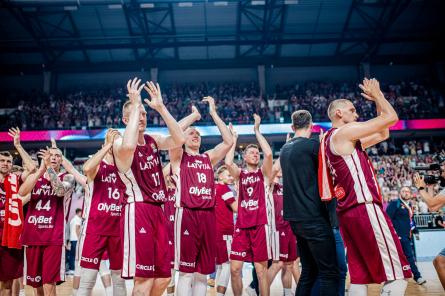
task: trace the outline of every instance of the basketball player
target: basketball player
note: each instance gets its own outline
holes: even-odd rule
[[[228,168],[230,173],[239,184],[238,195],[238,213],[230,258],[231,260],[231,276],[233,292],[235,296],[241,296],[243,287],[242,286],[241,271],[243,266],[243,262],[254,262],[259,282],[260,290],[260,295],[269,296],[269,284],[267,278],[267,262],[271,257],[271,251],[269,243],[269,235],[267,226],[268,222],[266,210],[266,197],[271,177],[273,161],[272,156],[272,151],[266,139],[262,135],[259,130],[261,119],[257,114],[254,114],[254,131],[258,142],[263,152],[263,164],[259,168],[260,153],[257,145],[250,144],[245,148],[243,156],[247,168],[241,169],[233,162],[236,145],[235,142],[225,158],[225,163]]]
[[[56,295],[56,283],[64,281],[65,275],[65,250],[64,246],[65,206],[66,201],[71,195],[75,183],[72,175],[60,172],[62,160],[62,154],[60,150],[55,148],[48,148],[39,152],[42,161],[38,171],[30,175],[22,185],[19,190],[20,196],[25,196],[31,192],[31,199],[29,203],[22,236],[22,241],[25,246],[25,272],[24,276],[25,284],[29,285],[35,288],[38,295]]]
[[[385,282],[380,295],[403,295],[408,284],[404,279],[411,277],[410,266],[404,255],[400,242],[388,217],[382,207],[382,197],[375,177],[374,170],[365,150],[389,137],[389,127],[393,126],[398,120],[398,116],[392,106],[385,98],[376,79],[365,79],[360,87],[363,91],[362,96],[371,101],[375,102],[378,116],[365,122],[357,122],[358,115],[354,106],[349,100],[343,99],[334,100],[328,107],[328,115],[332,122],[332,128],[326,134],[321,144],[321,150],[325,152],[321,156],[326,158],[326,162],[332,177],[331,190],[338,200],[337,210],[339,223],[344,241],[347,249],[351,284],[349,291],[351,295],[367,295],[367,284]]]
[[[13,281],[22,277],[23,273],[23,249],[8,248],[8,247],[2,245],[2,240],[4,225],[4,223],[9,223],[5,219],[6,190],[4,181],[12,172],[13,157],[9,152],[5,151],[0,153],[0,256],[1,260],[0,267],[0,290],[2,295],[12,295],[12,289]],[[32,173],[36,171],[36,167],[33,161],[27,152],[23,148],[20,141],[20,129],[16,128],[11,128],[8,133],[13,139],[14,146],[18,152],[22,159],[25,170],[19,174],[19,184],[25,180]],[[20,293],[22,293],[24,289],[20,289]]]
[[[273,205],[272,211],[273,215],[271,223],[271,239],[273,263],[268,270],[268,281],[271,286],[278,272],[281,270],[281,279],[284,291],[284,296],[288,296],[292,295],[292,283],[293,267],[294,263],[297,258],[297,243],[296,238],[292,230],[289,222],[284,220],[283,215],[283,191],[282,184],[279,182],[282,175],[280,167],[280,161],[279,159],[275,161],[273,171],[273,180],[269,192],[269,197]]]
[[[105,251],[107,251],[109,257],[111,274],[113,286],[113,295],[126,295],[125,281],[120,276],[122,265],[122,255],[120,237],[120,230],[121,208],[120,202],[125,192],[125,186],[119,176],[118,171],[114,163],[113,157],[111,149],[115,138],[120,136],[117,130],[109,129],[106,135],[103,147],[84,164],[83,170],[87,178],[88,190],[89,197],[86,197],[89,203],[86,214],[87,218],[83,227],[85,235],[82,240],[80,264],[82,271],[78,293],[81,296],[89,296],[95,284],[101,261]]]
[[[209,113],[221,133],[223,141],[212,149],[200,155],[201,137],[199,131],[190,126],[201,117],[196,108],[193,109],[193,113],[181,120],[180,125],[185,132],[186,138],[184,149],[180,147],[169,151],[171,165],[173,174],[177,180],[175,232],[175,269],[179,270],[178,290],[177,296],[188,295],[191,290],[192,295],[206,295],[207,287],[207,275],[215,272],[216,243],[215,228],[215,186],[213,166],[222,160],[232,146],[232,136],[229,130],[217,113],[214,99],[210,97],[204,97],[203,102],[209,103]]]
[[[233,178],[224,164],[223,166],[219,167],[216,173],[217,178],[217,182],[215,185],[215,195],[216,203],[215,207],[216,219],[216,246],[217,250],[216,257],[217,270],[216,277],[216,286],[217,296],[225,295],[228,285],[230,277],[230,263],[229,258],[233,239],[234,225],[234,218],[233,214],[238,211],[238,207],[233,190],[230,186],[233,185]],[[236,143],[237,135],[234,131],[232,133],[234,142]]]
[[[183,132],[178,124],[165,107],[159,86],[151,82],[140,86],[141,79],[135,78],[127,82],[127,87],[129,100],[123,105],[123,122],[126,126],[123,137],[116,140],[113,145],[113,154],[122,180],[126,187],[126,195],[122,200],[124,206],[122,214],[121,235],[123,246],[123,257],[122,278],[134,278],[133,295],[161,295],[169,284],[170,270],[170,265],[168,253],[168,237],[167,222],[161,206],[166,201],[167,195],[162,169],[159,151],[180,147],[185,141]],[[148,106],[158,112],[169,129],[170,136],[148,135],[144,134],[147,122],[147,112],[142,104],[141,93],[142,88],[148,91],[152,101],[144,99]]]

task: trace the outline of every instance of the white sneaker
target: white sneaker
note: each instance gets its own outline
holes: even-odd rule
[[[426,283],[426,280],[421,277],[417,279],[416,282],[418,285],[422,285]]]
[[[256,289],[254,289],[249,286],[245,288],[245,291],[247,295],[252,296],[258,296],[255,290]]]

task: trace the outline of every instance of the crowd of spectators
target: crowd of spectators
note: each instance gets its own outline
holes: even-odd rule
[[[163,86],[162,90],[166,106],[175,118],[180,119],[188,114],[193,103],[202,110],[203,117],[199,124],[207,124],[213,122],[205,111],[207,106],[201,103],[203,96],[213,96],[216,100],[220,115],[226,121],[240,124],[253,122],[252,113],[258,113],[265,122],[289,122],[292,112],[299,109],[309,110],[316,121],[328,120],[326,112],[329,103],[334,99],[343,98],[349,99],[354,103],[361,118],[366,119],[375,116],[374,103],[362,98],[356,83],[308,82],[284,86],[277,85],[270,90],[262,93],[257,84],[253,83],[211,83],[168,85]],[[82,90],[48,95],[36,93],[5,98],[2,108],[8,108],[0,123],[0,128],[5,129],[11,126],[17,126],[24,130],[51,129],[87,129],[122,126],[121,117],[121,107],[126,99],[126,90],[122,87],[110,87],[96,90]],[[421,118],[437,118],[444,113],[444,98],[441,93],[425,84],[414,82],[401,82],[397,84],[382,85],[383,91],[402,119]],[[157,113],[147,107],[149,125],[165,125]]]

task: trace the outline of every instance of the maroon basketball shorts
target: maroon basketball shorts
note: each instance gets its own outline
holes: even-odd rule
[[[297,245],[296,238],[292,231],[290,227],[283,229],[274,231],[271,236],[272,258],[274,261],[291,262],[298,258],[297,251]]]
[[[57,284],[63,282],[65,279],[65,247],[60,245],[49,246],[29,246],[25,247],[24,266],[24,280],[25,284],[36,288],[43,286],[45,284]]]
[[[96,234],[87,233],[84,238],[81,255],[80,266],[84,268],[99,270],[101,259],[102,261],[106,252],[108,255],[104,258],[109,258],[110,264],[110,270],[118,270],[122,269],[122,261],[121,238],[117,236],[104,236]]]
[[[215,270],[216,246],[216,219],[214,209],[199,209],[177,208],[175,222],[175,269],[187,273],[197,272],[203,274],[212,274]]]
[[[0,245],[0,281],[8,281],[20,278],[23,274],[23,257],[24,249],[18,249],[8,248]]]
[[[410,266],[405,256],[397,235],[389,218],[379,205],[372,203],[367,204],[360,204],[343,212],[338,214],[339,223],[342,236],[347,250],[348,266],[352,284],[363,284],[380,283],[399,279],[410,278],[411,274]]]
[[[231,253],[231,248],[233,240],[233,236],[231,235],[227,235],[217,234],[216,243],[216,264],[219,265],[229,261],[230,251]]]
[[[160,205],[142,202],[133,202],[125,205],[121,219],[121,238],[123,254],[122,277],[126,279],[135,277],[148,278],[169,278],[171,274],[167,224],[167,220]]]
[[[236,228],[234,233],[231,253],[230,254],[230,260],[237,260],[247,262],[262,262],[267,261],[272,258],[270,242],[269,229],[268,225],[259,225],[254,227],[242,229]]]

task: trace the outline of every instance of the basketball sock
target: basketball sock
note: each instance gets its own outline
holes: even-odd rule
[[[292,295],[292,290],[289,288],[284,288],[284,296],[292,296],[293,294]]]
[[[205,296],[207,291],[207,276],[203,274],[195,272],[193,275],[192,291],[192,295],[195,296]]]
[[[105,290],[106,296],[113,296],[113,287],[111,286],[107,287],[105,287]]]
[[[90,296],[93,289],[95,285],[98,272],[98,271],[93,269],[83,268],[82,271],[82,275],[80,279],[79,290],[78,288],[77,296]]]
[[[116,271],[113,270],[111,273],[112,282],[113,290],[113,296],[126,296],[127,294],[126,286],[125,281],[120,275],[120,270]]]
[[[389,281],[385,282],[385,283],[382,288],[380,296],[403,296],[407,287],[407,281],[402,279],[398,279],[400,280]]]
[[[171,269],[171,277],[170,281],[168,285],[168,287],[174,287],[175,285],[175,279],[176,271],[175,269]]]
[[[219,286],[225,287],[227,288],[229,282],[230,276],[230,263],[228,262],[226,262],[222,264],[221,267],[219,278],[217,278],[216,286],[218,287]]]
[[[179,275],[177,287],[177,296],[187,296],[192,295],[191,290],[192,292],[193,273],[189,273],[179,272]]]
[[[367,296],[367,285],[351,284],[349,290],[349,295],[358,296]]]
[[[78,289],[74,289],[73,287],[72,292],[72,296],[77,296]],[[21,294],[22,292],[22,290],[20,290],[19,296],[25,296],[24,291],[23,294]]]
[[[222,265],[216,265],[216,271],[215,282],[215,286],[218,287],[220,280],[220,276],[222,269]]]

